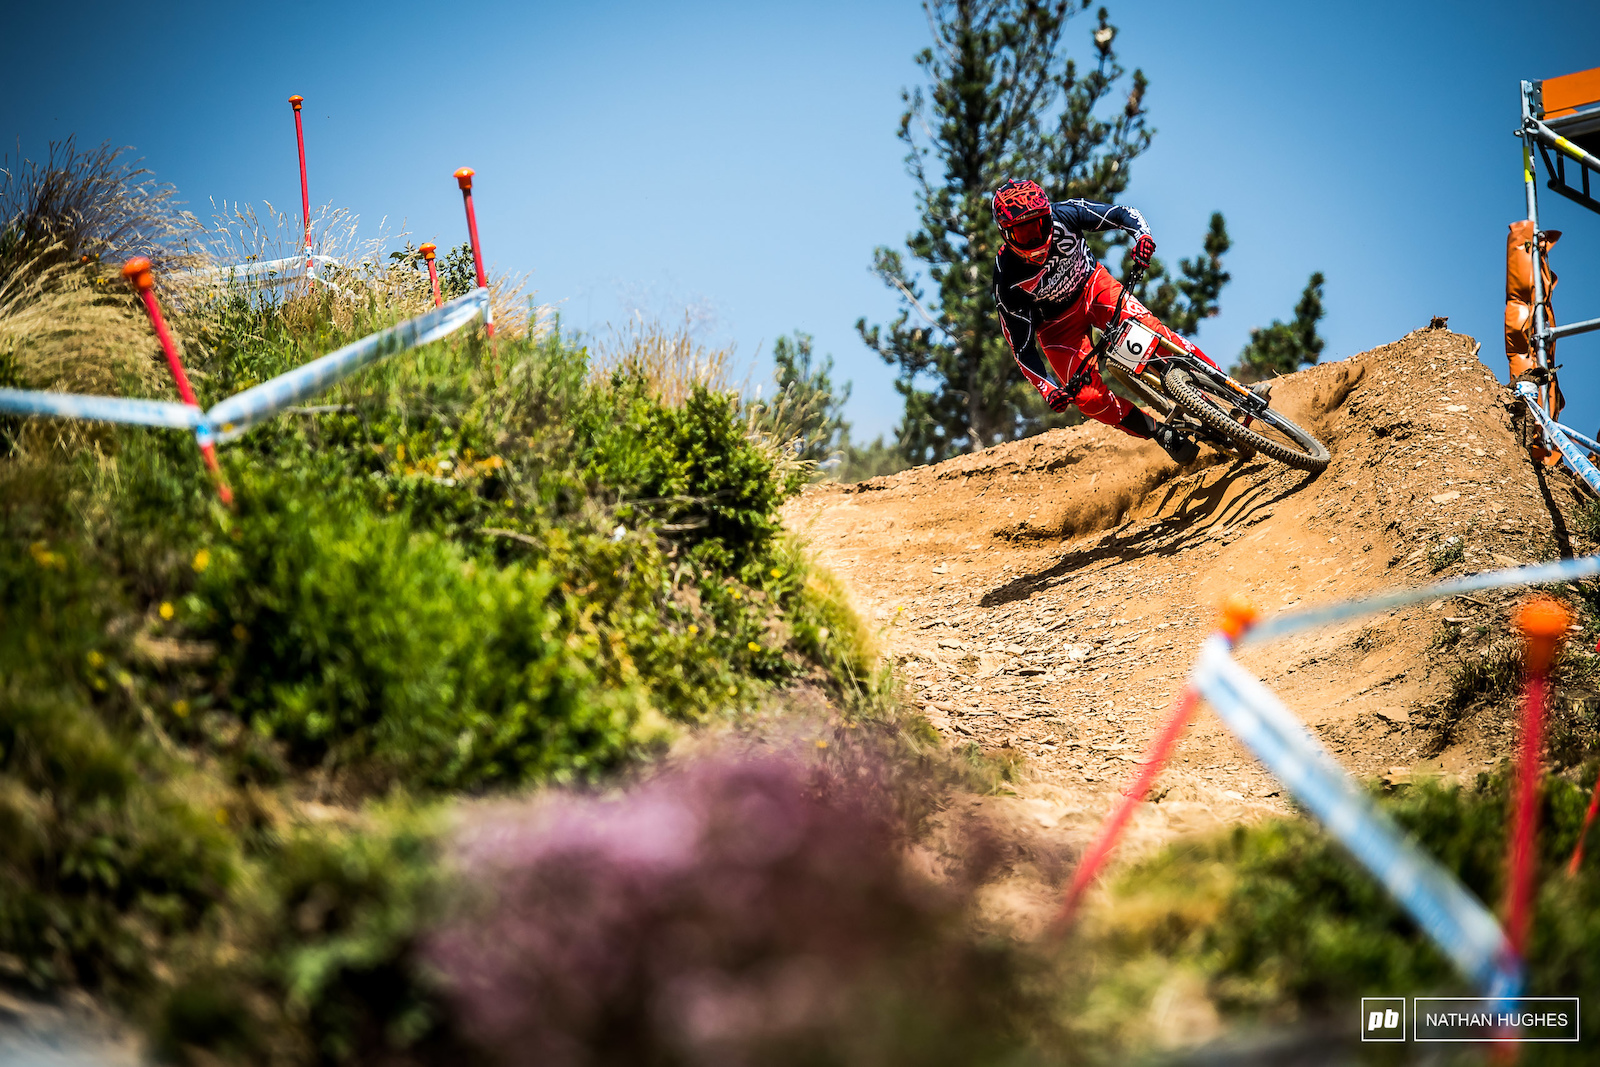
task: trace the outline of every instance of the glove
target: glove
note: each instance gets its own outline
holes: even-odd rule
[[[1146,234],[1138,237],[1131,250],[1131,259],[1140,269],[1147,268],[1155,252],[1156,244],[1150,235]]]
[[[1042,391],[1043,399],[1052,412],[1059,413],[1067,411],[1073,405],[1073,399],[1066,390],[1047,383]]]

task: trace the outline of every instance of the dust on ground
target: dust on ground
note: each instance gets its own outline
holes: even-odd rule
[[[912,701],[950,741],[1021,755],[1023,772],[1014,798],[971,798],[968,803],[1071,852],[1085,843],[1128,778],[1228,593],[1245,593],[1266,614],[1570,553],[1569,510],[1582,499],[1563,471],[1534,469],[1512,413],[1521,405],[1481,362],[1471,337],[1427,328],[1378,349],[1279,379],[1272,403],[1329,445],[1333,462],[1315,476],[1264,459],[1241,463],[1210,452],[1182,471],[1156,446],[1092,422],[855,485],[813,485],[785,508],[785,520],[845,582],[859,611],[879,625]],[[1308,722],[1348,768],[1359,776],[1475,773],[1509,752],[1509,722],[1468,722],[1442,747],[1428,724],[1449,683],[1428,652],[1446,619],[1459,627],[1498,626],[1514,593],[1435,601],[1247,650],[1240,659]],[[1123,857],[1138,855],[1176,835],[1288,811],[1276,782],[1208,711],[1200,713],[1130,828]],[[1050,909],[1047,884],[1020,880],[1002,904],[1023,927],[1035,926]]]

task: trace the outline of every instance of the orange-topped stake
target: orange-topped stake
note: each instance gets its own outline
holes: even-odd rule
[[[309,194],[303,132],[302,113],[303,97],[294,94],[289,99],[293,109],[295,123],[302,195],[302,208],[303,238],[307,257],[306,272],[313,286],[315,282],[312,255],[313,247],[309,214]]]
[[[436,264],[436,246],[432,243],[424,243],[418,247],[426,262],[435,306],[438,307],[442,305],[441,293]]]
[[[1251,601],[1241,594],[1234,593],[1225,598],[1219,609],[1218,629],[1232,642],[1238,641],[1259,619],[1259,612]]]
[[[487,278],[483,263],[473,200],[472,183],[475,172],[471,167],[462,167],[455,171],[454,175],[462,192],[468,228],[470,244],[473,255],[477,285],[481,288],[487,288]],[[486,323],[486,335],[492,339],[495,334],[495,326],[491,321]]]
[[[198,409],[198,401],[182,365],[176,344],[164,320],[153,286],[152,264],[148,258],[140,256],[129,259],[122,268],[122,275],[139,294],[154,330],[161,344],[180,396],[185,404]],[[209,428],[203,428],[197,435],[197,442],[206,465],[212,476],[223,504],[232,504],[232,493],[222,478]]]
[[[1529,674],[1543,674],[1548,672],[1561,642],[1565,637],[1572,623],[1572,615],[1567,607],[1553,598],[1539,597],[1522,606],[1516,614],[1516,626],[1522,632],[1526,646],[1526,664]]]
[[[122,276],[138,291],[142,293],[153,289],[153,281],[152,266],[149,259],[141,256],[129,259],[122,268]]]

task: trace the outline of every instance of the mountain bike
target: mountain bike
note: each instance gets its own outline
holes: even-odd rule
[[[1144,271],[1137,269],[1127,278],[1109,327],[1101,335],[1084,366],[1098,366],[1104,378],[1118,382],[1153,411],[1160,420],[1191,438],[1247,461],[1259,453],[1302,471],[1319,472],[1330,463],[1330,453],[1322,443],[1270,406],[1270,397],[1238,382],[1219,369],[1182,350],[1134,319],[1121,317],[1128,291],[1137,287]]]

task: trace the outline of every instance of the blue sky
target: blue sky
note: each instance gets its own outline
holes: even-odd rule
[[[597,331],[637,310],[672,322],[692,307],[705,340],[735,344],[742,359],[764,356],[776,336],[799,327],[856,387],[849,411],[860,439],[892,428],[901,413],[890,370],[860,344],[852,323],[892,318],[895,303],[867,269],[874,245],[898,245],[915,226],[915,207],[894,129],[928,29],[919,6],[906,0],[772,5],[705,3],[205,5],[161,2],[11,6],[0,14],[0,38],[13,43],[0,133],[34,157],[55,137],[128,144],[198,212],[213,198],[298,208],[290,93],[304,95],[312,204],[330,203],[446,246],[465,236],[452,170],[474,166],[482,240],[495,269],[529,273],[541,300],[559,304],[566,325]],[[1439,313],[1484,342],[1483,360],[1504,377],[1500,337],[1506,224],[1522,214],[1516,82],[1600,65],[1600,5],[1585,3],[1112,3],[1122,60],[1149,73],[1154,148],[1136,163],[1128,201],[1144,211],[1168,260],[1195,253],[1210,211],[1223,210],[1234,242],[1221,315],[1200,328],[1199,344],[1230,361],[1255,327],[1288,314],[1311,270],[1327,274],[1326,358],[1340,358],[1394,339]],[[1555,253],[1557,320],[1600,316],[1600,218],[1544,192],[1545,224],[1568,234]],[[1560,353],[1572,422],[1592,431],[1600,420],[1600,334],[1566,340]],[[1068,29],[1077,55],[1087,56],[1088,13]]]

